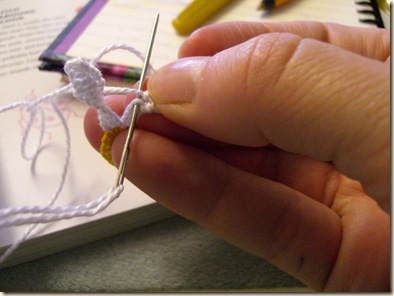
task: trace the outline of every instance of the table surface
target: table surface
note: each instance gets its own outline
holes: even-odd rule
[[[278,291],[309,291],[302,283],[260,258],[254,256],[227,243],[196,224],[178,216],[175,216],[160,222],[58,253],[15,266],[0,270],[0,291],[11,292],[122,292],[145,291]]]

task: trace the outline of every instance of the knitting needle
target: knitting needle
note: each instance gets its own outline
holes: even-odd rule
[[[136,120],[138,116],[138,114],[140,107],[138,103],[133,106],[131,122],[129,127],[127,136],[123,150],[119,168],[116,179],[116,184],[115,182],[116,187],[124,183],[124,176],[129,154],[130,150],[130,145],[135,127]],[[139,83],[138,87],[138,91],[143,91],[144,82],[147,70],[148,70],[149,62],[157,29],[159,18],[159,14],[157,13],[155,18],[148,45],[146,55],[142,69]]]

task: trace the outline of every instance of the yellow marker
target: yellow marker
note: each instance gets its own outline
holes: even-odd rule
[[[176,30],[180,34],[188,34],[197,28],[205,21],[212,16],[217,12],[232,0],[194,0],[181,12],[177,18],[172,21],[172,24]]]
[[[378,0],[379,7],[387,14],[390,15],[391,1],[389,0]]]

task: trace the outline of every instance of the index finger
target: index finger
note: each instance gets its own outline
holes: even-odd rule
[[[210,56],[260,35],[270,33],[289,33],[297,35],[304,39],[312,39],[324,42],[350,51],[369,58],[384,61],[389,61],[390,53],[390,31],[386,29],[368,28],[355,28],[333,23],[324,23],[309,21],[297,21],[293,22],[270,23],[250,22],[236,22],[215,24],[210,26],[204,27],[192,33],[181,46],[179,53],[179,58],[194,56]]]

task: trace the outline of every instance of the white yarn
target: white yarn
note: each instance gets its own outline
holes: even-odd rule
[[[104,54],[119,49],[130,51],[142,60],[144,56],[134,48],[124,44],[115,44],[102,49],[90,62],[80,57],[71,60],[66,63],[64,69],[70,80],[69,84],[56,90],[33,101],[19,101],[0,107],[0,114],[23,106],[30,116],[22,137],[21,146],[21,154],[24,159],[34,164],[39,154],[43,149],[43,140],[46,126],[44,109],[39,105],[46,101],[50,101],[51,105],[63,127],[66,138],[66,154],[60,179],[57,187],[47,205],[27,206],[19,206],[0,209],[0,228],[20,225],[31,224],[26,230],[6,251],[0,258],[0,263],[4,261],[21,243],[25,241],[37,225],[41,223],[46,223],[83,216],[93,216],[107,208],[115,199],[119,197],[124,188],[120,185],[116,187],[111,187],[107,193],[103,194],[100,198],[84,204],[63,206],[53,206],[62,191],[65,183],[70,161],[71,139],[66,119],[56,103],[55,99],[67,94],[72,94],[82,102],[98,110],[98,117],[101,128],[105,131],[110,131],[116,127],[126,127],[130,125],[133,107],[136,104],[140,105],[140,114],[154,112],[158,112],[147,93],[135,89],[123,87],[105,87],[105,81],[96,65]],[[125,95],[135,94],[136,98],[132,100],[126,108],[122,116],[119,116],[104,103],[104,95],[118,94]],[[26,146],[33,123],[37,116],[40,116],[40,132],[37,146],[29,156],[26,151]],[[154,70],[149,65],[150,72]]]
[[[104,194],[98,199],[91,202],[79,205],[74,205],[62,207],[55,207],[51,205],[46,206],[28,207],[19,207],[15,209],[5,209],[6,213],[8,211],[5,215],[15,215],[8,219],[0,219],[0,228],[8,226],[14,226],[35,223],[45,223],[84,216],[92,216],[103,210],[123,192],[123,185],[119,185],[119,186],[111,188],[108,192]],[[28,217],[16,217],[16,215],[21,215],[23,214],[28,214]],[[39,217],[35,215],[40,214]]]
[[[46,128],[45,121],[44,112],[41,107],[40,109],[39,107],[34,109],[30,112],[30,115],[29,120],[25,128],[25,130],[23,134],[21,146],[21,153],[22,157],[26,160],[32,160],[38,155],[41,150],[43,140],[45,132],[45,126]],[[26,147],[26,141],[27,143],[29,133],[32,126],[37,113],[37,111],[38,111],[41,118],[40,125],[41,123],[40,131],[40,135],[38,143],[36,148],[31,156],[27,155],[25,147]]]

